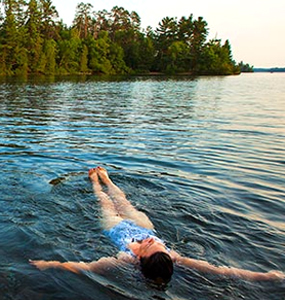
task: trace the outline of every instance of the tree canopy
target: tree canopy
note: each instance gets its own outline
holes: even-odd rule
[[[1,9],[0,20],[0,75],[55,74],[106,74],[110,75],[148,73],[153,72],[171,74],[183,73],[197,75],[203,74],[218,75],[239,74],[241,65],[236,64],[232,57],[230,42],[215,39],[207,41],[209,29],[206,21],[201,16],[196,19],[192,15],[178,19],[174,17],[165,17],[159,23],[158,27],[154,30],[150,27],[144,30],[141,29],[141,20],[137,12],[130,12],[122,7],[116,6],[110,10],[95,11],[91,3],[79,3],[76,8],[74,20],[72,26],[68,27],[59,19],[59,15],[51,0],[2,0],[0,5]]]

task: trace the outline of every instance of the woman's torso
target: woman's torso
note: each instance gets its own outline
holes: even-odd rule
[[[139,226],[134,223],[133,221],[129,220],[124,220],[109,230],[105,230],[104,233],[118,248],[121,251],[123,251],[133,256],[134,256],[133,252],[128,248],[128,246],[131,242],[143,240],[152,237],[158,241],[162,243],[165,243],[157,237],[154,230],[147,229]]]

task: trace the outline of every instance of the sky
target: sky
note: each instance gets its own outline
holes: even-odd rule
[[[60,17],[66,25],[71,25],[75,14],[77,4],[81,2],[93,4],[94,12],[105,9],[109,11],[115,6],[122,7],[130,12],[134,11],[140,16],[143,29],[150,25],[154,29],[158,28],[158,23],[165,17],[176,17],[179,19],[183,16],[189,17],[191,13],[196,20],[201,15],[208,24],[209,32],[208,39],[218,38],[223,42],[228,39],[232,47],[232,52],[234,60],[238,62],[242,61],[256,67],[285,67],[285,0],[177,0],[173,1],[159,0],[145,0],[141,1],[129,0],[91,0],[87,1],[83,0],[53,0],[52,2],[58,12]]]

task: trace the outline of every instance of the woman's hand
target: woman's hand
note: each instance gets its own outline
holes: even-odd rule
[[[36,267],[40,270],[45,270],[49,268],[54,268],[58,267],[60,263],[57,261],[52,261],[36,260],[29,260],[30,264]]]
[[[285,273],[284,273],[280,271],[273,271],[275,270],[271,271],[266,274],[268,277],[268,279],[275,280],[284,280],[285,278]]]

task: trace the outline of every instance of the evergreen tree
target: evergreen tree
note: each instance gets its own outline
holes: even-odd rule
[[[39,67],[39,71],[47,75],[54,75],[56,72],[56,60],[58,49],[57,51],[57,46],[56,42],[52,39],[45,39],[43,45],[43,50],[41,56]]]
[[[80,72],[84,74],[88,73],[90,71],[88,67],[88,47],[84,44],[83,44],[81,52],[80,67]]]
[[[17,64],[16,57],[16,49],[18,45],[17,40],[18,33],[16,21],[14,11],[15,13],[16,1],[6,0],[8,1],[3,1],[4,8],[5,14],[5,18],[4,22],[2,26],[1,43],[1,73],[4,75],[13,75],[14,73],[15,65]]]
[[[210,41],[205,46],[201,56],[200,63],[200,73],[204,74],[215,75],[229,75],[239,73],[239,70],[232,59],[231,47],[228,40],[222,45],[220,40],[215,39]]]
[[[108,58],[112,66],[112,73],[115,74],[127,74],[131,72],[131,70],[126,64],[124,60],[124,51],[121,46],[116,43],[111,43],[110,45]]]
[[[80,53],[82,46],[82,42],[79,36],[79,32],[74,28],[70,30],[63,28],[60,34],[62,38],[58,42],[58,74],[74,74],[80,72],[80,57],[81,57]]]
[[[40,0],[41,21],[40,27],[41,33],[44,39],[47,40],[53,39],[57,40],[59,37],[59,32],[58,34],[59,29],[58,22],[59,16],[55,6],[52,5],[52,1],[50,0]]]
[[[93,37],[96,38],[97,38],[100,31],[105,31],[110,33],[111,31],[111,25],[109,19],[109,12],[106,10],[101,10],[103,11],[94,12],[93,27]]]
[[[0,51],[1,57],[0,68],[0,73],[4,75],[18,75],[23,74],[24,76],[27,72],[27,60],[26,51],[23,44],[23,40],[25,36],[25,31],[21,26],[23,22],[22,11],[23,13],[23,1],[10,0],[2,1],[4,7],[5,17],[4,21],[3,21],[0,39]]]
[[[170,62],[167,66],[166,71],[167,73],[172,74],[183,72],[188,72],[187,59],[189,51],[189,47],[187,45],[184,41],[174,41],[168,49],[168,57],[170,58]]]
[[[112,8],[110,16],[111,29],[110,33],[110,37],[112,41],[117,41],[115,38],[117,33],[120,32],[128,31],[131,29],[135,30],[132,25],[132,19],[130,13],[122,7],[120,7],[116,6]]]
[[[90,33],[91,32],[92,24],[92,12],[93,6],[89,3],[86,4],[82,2],[81,3],[77,5],[75,18],[73,22],[74,26],[78,30],[80,38],[87,38],[89,32]]]
[[[110,40],[108,36],[108,34],[109,33],[101,31],[99,36],[97,40],[90,38],[88,42],[89,44],[89,66],[92,71],[97,74],[111,74],[113,73],[112,68],[112,66],[108,58],[109,53],[110,49]]]
[[[199,17],[198,20],[194,20],[193,25],[193,32],[191,40],[191,48],[190,52],[191,58],[191,70],[195,73],[199,73],[199,66],[201,62],[201,53],[203,53],[203,48],[206,41],[207,36],[208,32],[207,24],[206,20],[205,22],[202,17]]]
[[[157,72],[158,71],[164,71],[168,68],[167,67],[170,62],[170,58],[168,55],[168,50],[170,46],[171,46],[173,42],[177,41],[177,35],[178,27],[176,19],[167,17],[162,19],[163,20],[159,23],[159,27],[156,30],[156,46],[157,54],[155,62]]]
[[[140,72],[145,72],[152,71],[155,58],[155,54],[156,52],[153,39],[148,35],[146,37],[144,34],[140,34],[138,39],[137,46],[137,57],[136,66],[135,70],[138,70]]]
[[[41,25],[41,13],[39,9],[38,2],[35,0],[30,0],[28,6],[26,13],[27,19],[25,26],[27,30],[26,47],[28,51],[28,55],[29,67],[31,73],[38,73],[38,63],[41,56],[43,40],[42,35],[40,31]]]
[[[184,17],[181,18],[178,23],[178,31],[177,36],[178,34],[178,40],[183,41],[189,45],[190,45],[193,39],[194,29],[193,19],[193,15],[191,14],[188,18]]]
[[[238,66],[241,72],[244,72],[249,73],[254,72],[254,67],[249,65],[248,63],[243,63],[245,62],[241,61]]]

